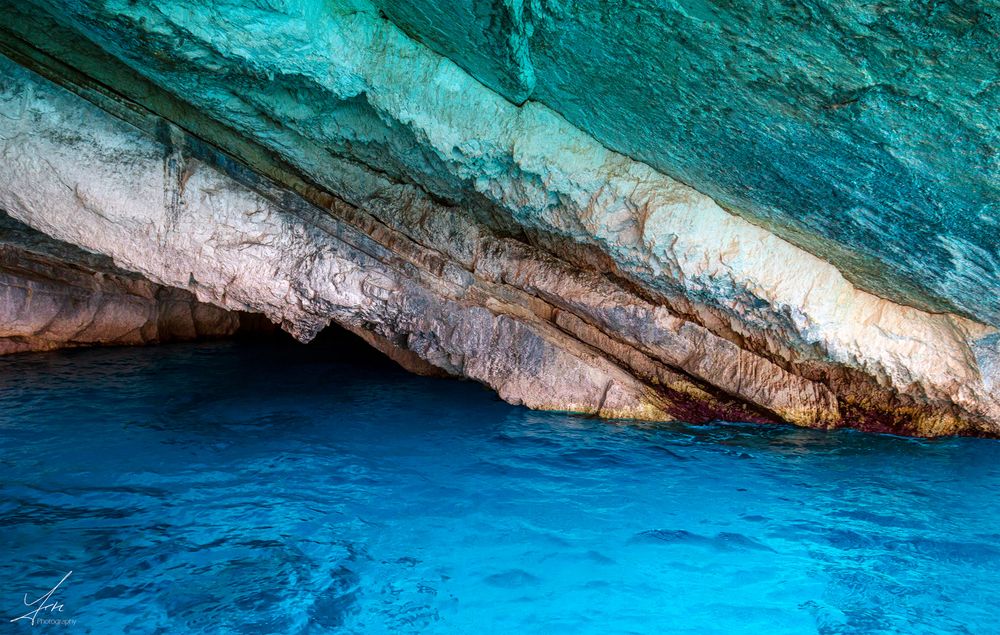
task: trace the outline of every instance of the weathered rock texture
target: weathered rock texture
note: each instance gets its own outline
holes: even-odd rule
[[[845,426],[918,434],[997,434],[1000,428],[996,362],[1000,345],[989,289],[996,289],[992,238],[951,242],[973,265],[939,273],[858,249],[805,223],[789,235],[782,199],[761,193],[785,219],[772,225],[821,258],[720,207],[712,199],[666,176],[676,155],[675,139],[651,124],[632,140],[647,150],[651,166],[609,150],[561,114],[608,142],[603,126],[640,127],[649,113],[629,110],[625,95],[608,96],[601,114],[586,100],[533,102],[543,76],[525,47],[533,34],[516,5],[463,49],[480,46],[473,57],[437,45],[488,84],[415,41],[366,2],[122,2],[113,1],[0,2],[9,17],[0,34],[1,50],[79,94],[75,96],[4,60],[0,76],[0,207],[47,234],[112,256],[119,265],[225,308],[262,312],[304,340],[334,319],[418,372],[441,372],[478,379],[509,401],[536,407],[651,419],[785,421],[818,427]],[[983,223],[990,224],[988,173],[962,195],[975,199]],[[706,191],[726,192],[727,184],[696,171],[690,180]],[[546,80],[569,95],[584,75]],[[738,162],[729,167],[750,181],[772,178]],[[892,217],[844,214],[843,223],[866,217],[869,229]],[[882,297],[854,286],[831,261],[842,267]],[[884,192],[859,187],[851,191],[876,203]],[[755,193],[740,210],[761,220]],[[408,13],[395,18],[414,33],[421,29]],[[448,39],[446,32],[420,36],[435,42]],[[801,177],[821,166],[804,161]],[[582,111],[602,124],[577,120]],[[652,72],[641,66],[618,74]]]
[[[91,345],[134,345],[230,336],[248,328],[256,332],[265,327],[261,319],[199,302],[187,291],[154,284],[133,273],[118,268],[107,258],[49,238],[0,213],[0,355],[28,351],[40,351]]]
[[[853,280],[885,297],[937,311],[957,311],[994,324],[1000,320],[1000,43],[1000,4],[993,0],[963,0],[871,2],[859,0],[688,0],[624,2],[613,0],[527,1],[439,0],[373,0],[394,22],[518,104],[527,99],[545,104],[611,148],[652,165],[835,264]]]

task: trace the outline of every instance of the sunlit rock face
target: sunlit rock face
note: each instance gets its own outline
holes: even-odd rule
[[[750,70],[679,71],[686,56],[705,65],[715,58],[694,44],[706,37],[660,21],[664,46],[687,42],[672,58],[654,47],[642,58],[646,16],[631,27],[615,12],[566,9],[539,22],[537,7],[410,3],[405,10],[360,2],[12,2],[0,0],[8,19],[0,34],[3,51],[79,94],[79,98],[5,61],[0,134],[7,163],[0,167],[0,206],[50,235],[112,256],[119,265],[228,309],[260,311],[304,340],[334,319],[416,371],[471,377],[491,386],[507,401],[538,407],[651,419],[783,421],[819,427],[844,426],[918,434],[998,434],[1000,413],[995,382],[998,347],[990,186],[997,178],[991,162],[974,171],[954,142],[937,154],[902,123],[893,128],[916,154],[861,140],[877,123],[865,109],[881,92],[820,112],[831,119],[811,120],[781,101],[768,80],[798,68],[770,47],[756,88],[739,88]],[[753,99],[756,106],[727,105],[714,125],[689,111],[714,93],[716,100]],[[967,125],[980,127],[996,113],[962,101]],[[868,167],[884,151],[895,158],[877,179]],[[489,28],[459,38],[454,32],[483,20]],[[854,112],[850,134],[829,123]],[[945,221],[936,225],[919,220],[932,206]],[[850,137],[857,155],[843,154],[835,141]],[[949,261],[936,261],[939,244],[950,244]],[[725,210],[700,188],[733,207]],[[966,68],[958,84],[976,76]]]
[[[266,329],[266,322],[255,316],[223,310],[213,305],[198,302],[190,292],[152,283],[131,272],[120,269],[107,258],[52,239],[0,213],[0,355],[30,351],[42,351],[93,345],[134,345],[233,336],[241,331],[259,333]]]

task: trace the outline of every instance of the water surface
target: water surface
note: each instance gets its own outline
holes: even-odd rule
[[[848,432],[830,433],[735,424],[636,426],[510,407],[473,383],[413,377],[350,347],[220,343],[16,356],[0,362],[0,618],[25,614],[24,593],[36,598],[73,570],[55,594],[71,626],[35,625],[45,632],[144,633],[500,632],[505,633],[996,633],[1000,569],[1000,443],[980,440],[921,441]],[[25,620],[4,628],[29,633]]]

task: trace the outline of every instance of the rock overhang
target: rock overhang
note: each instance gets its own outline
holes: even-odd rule
[[[1000,315],[997,293],[981,294],[983,288],[997,289],[1000,181],[1000,5],[993,2],[898,3],[894,5],[831,1],[735,3],[719,0],[624,4],[607,0],[499,2],[420,0],[400,4],[378,0],[377,5],[398,25],[515,102],[528,98],[544,103],[611,148],[652,165],[836,265],[856,283],[887,298],[928,309],[958,311],[996,325]],[[475,34],[495,32],[494,41],[518,41],[518,57],[502,46],[482,51]],[[530,86],[496,79],[530,75]]]
[[[647,308],[624,320],[621,307],[583,306],[567,311],[579,289],[540,288],[536,281],[517,282],[529,295],[562,302],[562,313],[542,312],[549,322],[599,350],[616,348],[600,336],[630,340],[613,362],[657,387],[656,373],[634,351],[732,396],[777,412],[776,418],[811,425],[846,425],[895,430],[931,402],[946,409],[913,428],[918,433],[948,432],[963,418],[990,420],[995,400],[975,361],[993,329],[967,319],[913,309],[858,290],[830,264],[727,212],[710,199],[643,164],[605,148],[554,110],[530,100],[519,108],[458,68],[407,38],[367,4],[288,3],[266,7],[237,3],[223,7],[167,1],[154,7],[93,3],[64,3],[51,17],[87,34],[127,67],[100,81],[123,88],[148,80],[190,105],[172,113],[181,125],[196,112],[223,122],[235,137],[246,137],[287,161],[322,187],[369,211],[397,230],[439,250],[458,278],[487,275],[478,238],[436,244],[435,230],[456,234],[455,213],[476,220],[462,232],[519,237],[582,270],[594,269],[653,299]],[[386,184],[413,186],[408,196],[446,203],[413,218],[386,201]],[[38,37],[38,16],[11,11],[21,36]],[[668,312],[675,326],[655,329],[657,310]],[[989,265],[975,250],[962,243],[954,249]],[[209,139],[230,151],[239,138]],[[75,65],[73,46],[57,54]],[[260,155],[240,157],[260,170]],[[706,356],[705,340],[723,348]],[[822,233],[804,233],[809,240],[824,240]],[[848,253],[842,245],[821,255]],[[694,331],[670,340],[669,331]],[[517,402],[517,392],[500,393]],[[976,279],[989,285],[989,274]]]

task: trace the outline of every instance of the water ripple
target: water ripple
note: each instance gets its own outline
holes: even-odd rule
[[[23,593],[41,594],[72,570],[58,597],[82,633],[638,632],[709,633],[985,633],[996,629],[995,592],[1000,586],[1000,443],[956,438],[933,441],[750,425],[618,424],[512,408],[473,384],[412,377],[390,366],[323,347],[226,343],[17,356],[0,360],[0,616],[21,614]]]

